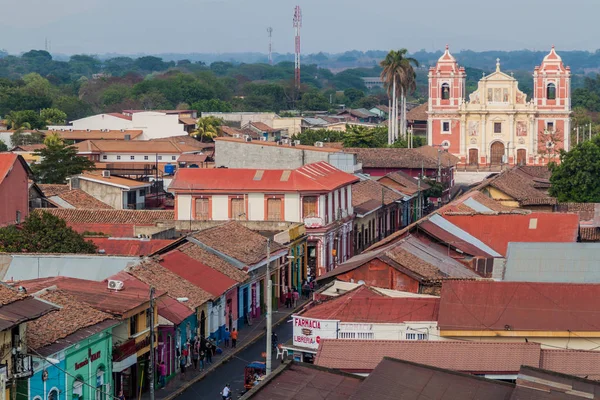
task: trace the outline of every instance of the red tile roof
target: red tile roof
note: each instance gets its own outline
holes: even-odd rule
[[[430,186],[424,182],[419,183],[416,179],[405,173],[401,171],[397,171],[388,174],[383,177],[381,183],[386,186],[399,191],[404,194],[408,195],[412,195],[420,191],[424,191],[430,188]]]
[[[67,223],[78,224],[122,224],[145,225],[152,225],[159,221],[174,220],[174,211],[152,210],[101,210],[71,209],[38,209],[34,212],[47,212],[64,219]]]
[[[208,266],[189,257],[185,254],[177,250],[174,250],[160,257],[159,263],[164,267],[195,285],[210,293],[215,297],[220,296],[233,287],[239,283],[220,272]]]
[[[315,365],[347,371],[358,371],[367,372],[373,370],[385,356],[446,369],[475,374],[516,374],[522,365],[540,366],[541,345],[537,343],[508,343],[486,342],[450,341],[427,340],[423,341],[322,339],[315,360]]]
[[[206,190],[214,193],[223,192],[259,192],[263,191],[276,192],[290,192],[305,191],[328,192],[338,188],[358,181],[359,179],[353,175],[339,170],[325,162],[318,162],[293,170],[274,169],[270,170],[254,169],[232,169],[226,168],[204,169],[179,169],[176,173],[175,178],[168,189],[177,191]]]
[[[17,290],[10,288],[3,284],[0,284],[0,306],[2,306],[24,299],[28,297],[28,295],[24,293],[19,293]]]
[[[157,303],[158,313],[160,316],[177,325],[184,321],[187,318],[195,313],[195,312],[178,301],[168,296],[161,299]]]
[[[114,209],[111,206],[101,201],[80,189],[72,189],[74,190],[69,190],[50,196],[48,200],[57,205],[58,208],[63,208],[58,199],[59,199],[69,204],[76,209]]]
[[[129,238],[125,239],[119,238],[92,238],[88,239],[97,246],[99,251],[104,251],[103,254],[112,255],[146,256],[151,254],[160,249],[172,243],[174,240],[145,239]]]
[[[551,349],[541,349],[541,359],[540,368],[565,374],[574,375],[580,377],[585,377],[592,380],[600,380],[600,351],[557,350]]]
[[[58,130],[49,131],[58,134],[62,139],[69,140],[126,140],[126,136],[129,136],[129,140],[132,140],[142,135],[143,131],[141,130],[109,130],[108,132],[103,130],[66,130],[64,131]]]
[[[260,122],[250,122],[251,125],[255,128],[262,131],[267,132],[277,132],[281,130],[279,129],[275,129],[271,127],[264,123]]]
[[[579,230],[579,219],[577,214],[543,213],[532,213],[527,215],[511,214],[489,215],[478,214],[468,215],[456,215],[444,214],[445,219],[476,237],[499,253],[505,256],[509,242],[577,242]]]
[[[97,324],[113,317],[105,312],[99,311],[80,301],[66,292],[59,290],[52,290],[40,294],[35,297],[56,305],[61,308],[28,323],[27,336],[27,343],[31,348],[36,349],[46,346],[66,337],[80,330]]]
[[[393,203],[402,199],[403,195],[396,192],[376,181],[371,179],[366,179],[352,185],[352,203],[353,207],[357,207],[369,201],[375,200],[381,205],[388,205]]]
[[[208,251],[193,243],[186,243],[177,248],[182,252],[191,258],[220,272],[232,279],[240,283],[248,280],[249,276],[247,272],[231,264],[222,258]]]
[[[149,286],[144,284],[126,273],[120,273],[110,278],[124,281],[124,288],[119,291],[108,290],[107,280],[100,282],[81,279],[64,277],[44,278],[18,282],[19,284],[27,289],[30,293],[54,286],[78,300],[87,304],[97,310],[101,311],[117,316],[122,316],[133,309],[146,305],[149,301]],[[157,297],[163,293],[157,293]]]
[[[392,298],[382,296],[363,286],[316,306],[303,313],[304,317],[317,319],[338,320],[345,322],[391,323],[399,323],[407,321],[437,321],[439,302],[439,298]]]
[[[442,286],[438,326],[443,330],[467,330],[486,331],[490,330],[535,331],[600,331],[600,311],[597,306],[597,300],[600,296],[600,284],[579,284],[477,281],[445,281]]]
[[[19,156],[13,153],[0,153],[0,185],[7,175],[8,175]]]
[[[42,191],[45,196],[48,197],[63,193],[63,192],[67,192],[71,189],[69,189],[69,185],[65,184],[37,184],[38,186]]]

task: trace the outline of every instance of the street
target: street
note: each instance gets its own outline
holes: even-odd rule
[[[260,338],[260,340],[246,348],[200,381],[194,384],[176,399],[181,400],[216,399],[221,399],[220,392],[227,383],[231,385],[233,399],[240,397],[244,390],[244,367],[249,363],[253,361],[265,361],[260,355],[266,351],[266,337]],[[278,335],[279,343],[283,343],[292,338],[292,323],[286,320],[273,330]],[[275,360],[276,351],[273,351],[273,355],[272,370],[275,370],[281,363],[281,359]],[[248,327],[244,329],[252,329],[252,327]]]

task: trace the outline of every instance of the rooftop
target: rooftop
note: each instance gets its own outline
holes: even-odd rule
[[[416,151],[420,148],[415,149],[401,148],[345,148],[344,152],[357,153],[357,161],[362,164],[364,168],[386,168],[409,169],[438,169],[437,153],[437,149],[433,148],[436,153],[435,158],[425,154],[424,150]],[[445,167],[444,163],[441,167]]]
[[[195,314],[195,310],[192,310],[182,303],[171,297],[167,296],[160,300],[157,305],[158,311],[159,316],[165,319],[174,325],[178,325],[182,323],[186,319],[191,316]],[[162,321],[160,323],[162,326]]]
[[[129,190],[134,189],[143,188],[147,188],[151,187],[151,182],[143,182],[132,179],[127,178],[113,175],[106,177],[100,173],[92,172],[88,172],[77,176],[78,178],[84,180],[103,184]]]
[[[76,224],[80,223],[87,224],[95,223],[102,224],[124,224],[147,225],[152,225],[159,221],[169,221],[174,220],[174,211],[170,210],[100,210],[78,209],[38,209],[33,212],[48,212],[64,220],[70,224]]]
[[[100,323],[104,321],[112,319],[111,315],[97,310],[82,302],[67,293],[60,290],[49,290],[36,295],[37,298],[56,305],[60,308],[28,323],[27,336],[27,345],[33,349],[37,350],[61,340],[78,331]]]
[[[16,154],[12,153],[0,153],[0,185],[3,181],[10,172],[15,164],[15,162],[20,161],[23,166],[26,170],[30,172],[30,170],[25,161],[22,157]]]
[[[331,153],[339,153],[342,151],[339,149],[327,147],[319,147],[307,145],[289,145],[279,144],[273,141],[267,141],[255,140],[248,142],[244,138],[226,137],[219,137],[215,138],[215,142],[230,142],[242,144],[247,145],[255,145],[273,147],[278,147],[286,149],[302,151],[301,150],[307,151],[311,151]],[[231,131],[232,134],[241,133],[237,132]]]
[[[199,151],[198,147],[193,147],[186,144],[180,144],[173,141],[165,140],[158,141],[152,140],[137,140],[133,141],[117,140],[88,140],[73,144],[77,149],[79,154],[121,153],[169,154],[181,154],[185,152],[190,152]]]
[[[183,304],[193,310],[212,299],[214,295],[200,288],[168,269],[164,267],[154,260],[146,260],[141,263],[127,269],[127,272],[146,284],[154,287],[161,291],[167,292],[168,296],[175,299],[180,298],[186,298],[189,300]]]
[[[502,172],[496,176],[485,181],[478,185],[476,189],[481,190],[488,186],[490,186],[499,190],[519,202],[521,206],[534,205],[552,205],[557,204],[557,200],[551,197],[536,187],[536,183],[539,184],[541,180],[522,172],[521,167],[516,168]],[[548,188],[545,183],[542,188]],[[541,179],[542,183],[545,180]]]
[[[424,182],[420,182],[414,178],[407,174],[401,171],[398,171],[387,174],[381,178],[381,183],[386,186],[399,191],[404,194],[412,196],[420,191],[424,191],[430,188],[430,186]]]
[[[72,129],[64,130],[55,129],[50,131],[58,134],[63,140],[132,140],[142,135],[143,131],[141,130],[70,130]]]
[[[399,298],[385,297],[372,291],[367,287],[363,285],[358,288],[311,308],[302,314],[302,317],[329,320],[339,320],[343,322],[370,323],[398,323],[422,321],[437,321],[439,298]]]
[[[158,260],[159,264],[173,273],[190,282],[204,291],[209,293],[214,298],[219,297],[230,289],[239,283],[224,274],[211,267],[193,259],[178,250],[173,250],[161,256]]]
[[[427,115],[428,107],[428,103],[424,103],[407,112],[406,116],[407,120],[412,121],[427,121],[428,119],[428,113]]]
[[[78,209],[112,209],[112,207],[80,189],[73,189],[60,192],[51,196],[46,195],[46,199],[59,208]]]
[[[596,300],[600,295],[600,284],[577,284],[521,282],[467,281],[444,281],[442,287],[439,315],[439,326],[441,330],[489,332],[500,331],[599,331],[600,327],[597,323],[600,313],[596,305]]]
[[[378,204],[377,208],[383,205],[388,205],[400,200],[404,197],[402,194],[390,189],[374,180],[370,179],[366,179],[352,185],[352,207],[364,207],[365,203],[370,202],[374,205]]]
[[[234,221],[200,231],[191,237],[200,242],[206,246],[249,266],[258,264],[266,260],[267,238],[256,232]],[[272,256],[279,251],[285,250],[285,247],[271,240],[270,251]]]
[[[341,400],[348,400],[363,381],[362,377],[343,373],[338,371],[325,369],[304,363],[286,362],[278,368],[263,382],[245,394],[241,399],[266,400]]]
[[[509,242],[577,242],[579,230],[579,222],[578,215],[574,214],[548,213],[532,213],[527,215],[511,214],[487,215],[488,214],[452,215],[446,212],[444,219],[457,226],[480,240],[502,255],[506,255]]]
[[[95,244],[101,254],[127,256],[147,256],[168,245],[174,242],[173,240],[151,239],[127,238],[121,238],[91,237],[88,240]]]
[[[204,169],[191,169],[187,168],[178,170],[168,189],[178,191],[209,190],[215,193],[236,191],[237,192],[259,192],[263,191],[288,192],[308,191],[327,192],[358,181],[354,175],[341,171],[325,162],[317,162],[292,170],[274,169],[270,170],[258,169],[234,169],[226,168]]]
[[[530,342],[510,343],[488,342],[448,341],[429,340],[419,341],[379,340],[356,340],[322,339],[315,361],[315,365],[347,371],[358,371],[365,372],[373,370],[381,361],[385,357],[389,357],[429,365],[434,367],[475,374],[504,374],[517,373],[522,365],[540,366],[541,352],[541,344]]]
[[[248,273],[231,264],[222,258],[200,247],[199,245],[189,242],[178,247],[178,250],[185,254],[189,257],[222,273],[232,279],[238,282],[244,282],[249,279]]]

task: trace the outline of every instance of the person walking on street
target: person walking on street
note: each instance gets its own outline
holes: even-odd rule
[[[224,334],[224,347],[228,348],[230,345],[230,337],[231,335],[228,328],[226,328]]]
[[[290,288],[288,287],[287,289],[285,305],[286,305],[286,308],[291,308],[292,306],[292,293]]]
[[[203,371],[205,367],[205,364],[206,354],[205,350],[201,348],[199,351],[199,357],[200,367],[200,371]]]
[[[118,400],[125,400],[125,397],[123,392],[122,389],[119,393],[118,398]]]
[[[206,351],[207,365],[211,365],[212,364],[213,346],[210,341],[207,341],[206,347]]]
[[[237,341],[238,337],[238,332],[234,327],[231,333],[232,348],[236,348]]]
[[[299,297],[299,293],[297,289],[295,288],[293,292],[293,308],[296,308],[298,303]]]
[[[181,380],[185,380],[186,374],[186,357],[182,355],[180,358],[180,366],[181,376]]]
[[[197,370],[198,366],[199,354],[197,347],[194,345],[192,348],[192,358],[193,366],[194,370]]]
[[[222,398],[223,400],[227,400],[231,399],[231,391],[229,383],[228,385],[227,383],[221,392]]]
[[[159,379],[159,385],[161,389],[164,389],[166,385],[166,366],[164,361],[162,361],[158,367]]]

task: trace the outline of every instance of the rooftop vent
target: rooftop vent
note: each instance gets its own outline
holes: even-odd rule
[[[108,170],[103,170],[102,173],[102,177],[107,178],[111,177],[110,176],[110,171]]]
[[[315,142],[314,146],[316,147],[320,147],[320,148],[324,147],[324,143],[322,142],[318,141],[316,142]]]
[[[108,289],[117,291],[122,290],[124,286],[124,282],[116,280],[109,280],[108,283]]]

